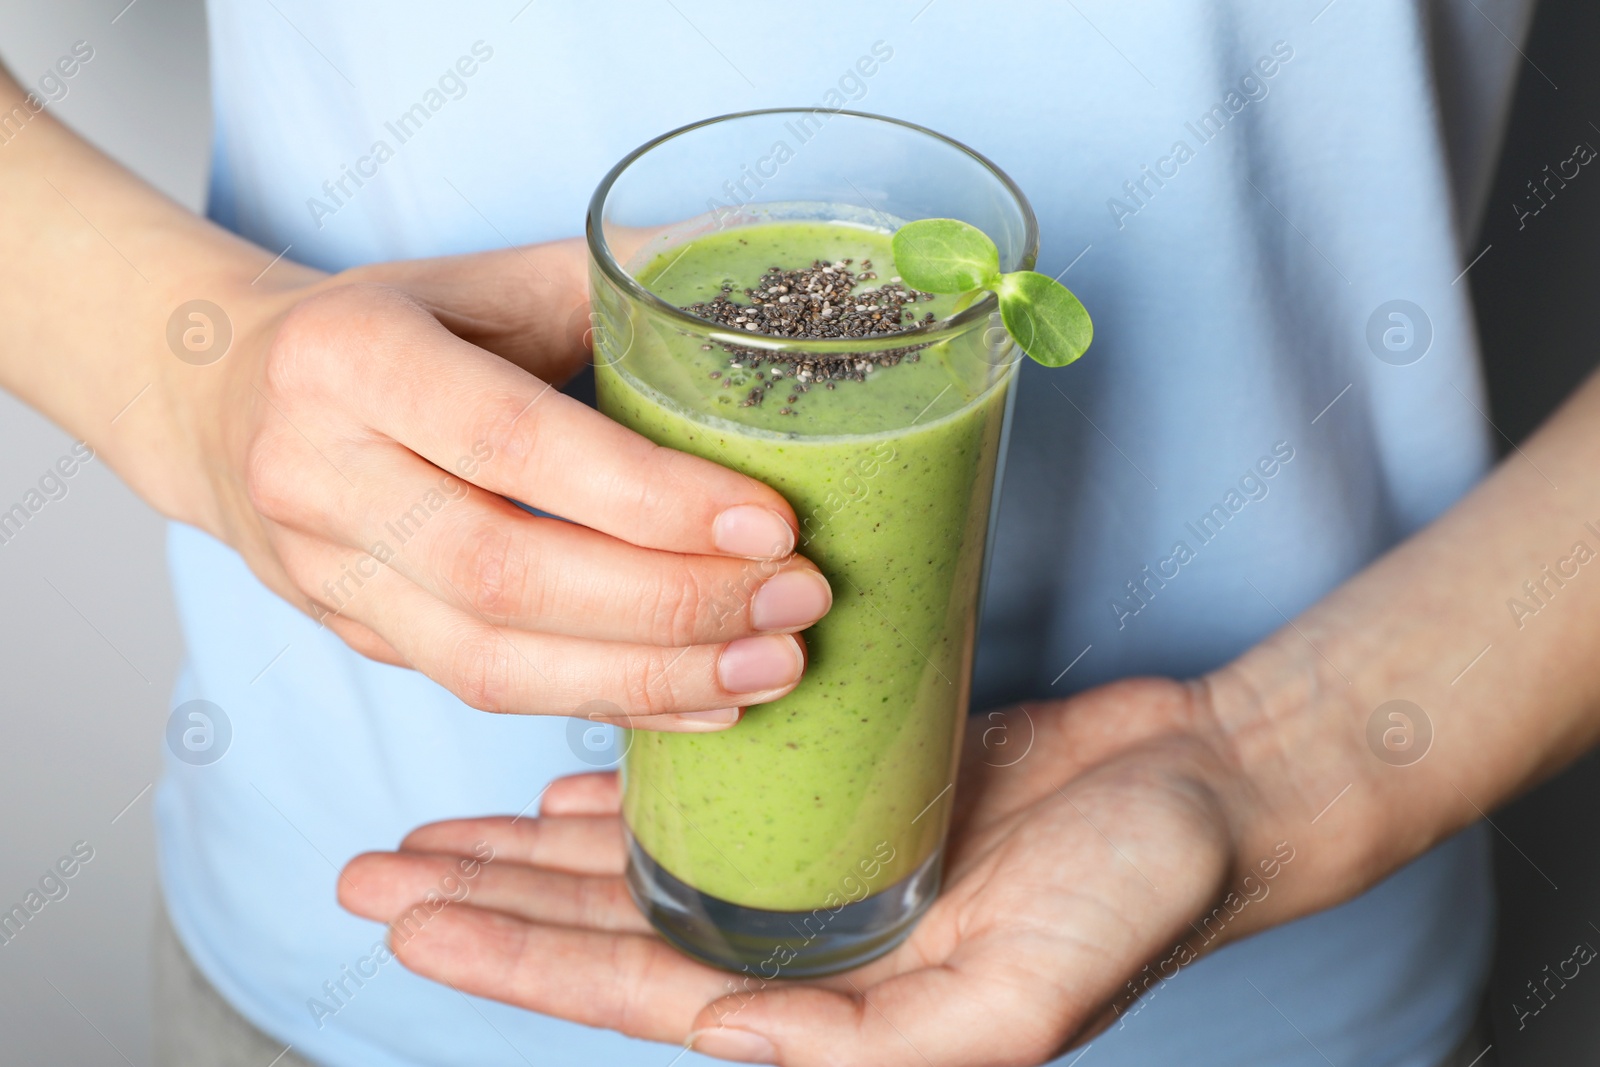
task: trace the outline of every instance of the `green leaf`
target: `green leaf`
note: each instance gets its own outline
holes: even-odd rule
[[[997,290],[1002,319],[1009,334],[1026,353],[1037,362],[1049,367],[1065,366],[1079,358],[1092,342],[1093,328],[1089,315],[1079,300],[1067,288],[1048,276],[1031,271],[1019,271],[1002,275]]]
[[[984,289],[997,293],[1002,319],[1010,336],[1034,361],[1049,367],[1065,366],[1080,357],[1092,341],[1093,327],[1089,315],[1077,298],[1056,280],[1030,270],[1000,274],[997,246],[983,231],[956,219],[924,219],[901,226],[894,235],[892,247],[897,273],[908,287],[925,292],[971,296]]]
[[[980,289],[991,289],[999,284],[999,257],[995,243],[982,231],[959,220],[935,218],[909,223],[899,228],[893,236],[892,249],[897,273],[909,288],[940,294],[960,294]]]

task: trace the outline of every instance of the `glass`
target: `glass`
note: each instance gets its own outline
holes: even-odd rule
[[[742,332],[689,315],[651,290],[709,298],[726,282],[737,295],[771,265],[793,270],[855,247],[854,270],[866,271],[869,252],[888,278],[888,235],[905,221],[928,217],[962,218],[995,239],[1004,271],[1032,268],[1038,243],[1033,212],[1013,182],[980,155],[923,127],[851,111],[769,110],[726,116],[676,130],[636,150],[613,169],[593,195],[588,220],[597,387],[601,411],[654,441],[752,475],[783,493],[801,522],[799,551],[819,566],[835,592],[832,611],[805,634],[809,669],[790,696],[750,709],[737,727],[711,735],[629,731],[622,766],[629,890],[657,929],[682,950],[712,964],[769,978],[818,976],[857,966],[897,946],[937,894],[968,695],[982,570],[1019,351],[1001,328],[992,295],[959,310],[952,298],[911,307],[940,319],[887,337],[797,341]],[[715,592],[706,611],[739,611],[776,565],[751,562],[742,581]],[[855,362],[863,380],[821,384],[815,368],[838,359]],[[759,380],[767,399],[747,404],[747,389]],[[891,367],[856,361],[887,354],[901,361]]]

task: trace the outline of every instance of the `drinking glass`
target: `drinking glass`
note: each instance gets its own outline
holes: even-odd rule
[[[1038,247],[1033,210],[1011,180],[975,151],[920,126],[859,112],[781,108],[730,115],[686,126],[645,144],[614,166],[593,195],[587,222],[597,388],[602,412],[656,442],[746,473],[783,493],[800,521],[798,550],[820,567],[835,593],[830,613],[804,633],[809,667],[792,694],[749,710],[738,726],[712,734],[628,731],[621,762],[630,892],[658,931],[680,949],[711,964],[769,979],[811,977],[856,967],[898,945],[937,894],[969,690],[980,589],[1019,351],[1002,328],[992,294],[904,332],[867,338],[796,340],[742,332],[690,315],[651,291],[692,242],[757,227],[843,225],[883,237],[907,221],[930,217],[959,218],[985,231],[998,246],[1002,270],[1030,269]],[[813,388],[782,423],[742,401],[744,386],[770,370],[839,360],[865,367],[864,379]],[[750,562],[743,580],[713,593],[706,611],[738,611],[776,565]],[[725,281],[742,288],[758,279],[706,277],[710,292]],[[789,362],[739,365],[741,352]],[[876,365],[885,353],[921,367]],[[792,270],[812,266],[806,261],[763,264]]]

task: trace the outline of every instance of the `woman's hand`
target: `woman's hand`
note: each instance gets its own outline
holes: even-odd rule
[[[478,709],[566,715],[593,701],[642,728],[711,730],[733,724],[742,706],[771,700],[791,690],[805,666],[799,632],[828,611],[832,594],[816,567],[795,555],[796,517],[771,488],[712,463],[658,447],[556,391],[588,359],[585,254],[578,240],[360,268],[330,277],[237,238],[160,196],[43,112],[0,158],[0,197],[9,209],[0,249],[0,383],[87,442],[153,507],[231,544],[264,583],[370,657],[420,669]],[[0,68],[0,111],[22,100],[22,89]],[[507,496],[571,521],[532,517],[506,501]],[[185,317],[197,300],[210,304],[211,327]],[[215,359],[188,346],[192,340],[216,344]]]
[[[1241,896],[1267,876],[1259,862],[1283,859],[1270,848],[1254,856],[1254,794],[1244,786],[1214,711],[1212,685],[1140,680],[1106,687],[1069,700],[973,719],[958,786],[945,890],[899,949],[856,972],[813,982],[763,981],[721,972],[681,956],[650,929],[623,884],[624,844],[614,775],[581,775],[552,784],[538,819],[476,819],[433,824],[411,833],[397,853],[358,856],[340,881],[342,903],[359,914],[389,924],[397,958],[414,970],[462,990],[575,1021],[732,1059],[797,1067],[961,1067],[1038,1064],[1116,1018],[1134,999],[1128,980],[1147,963],[1190,960],[1210,947],[1194,924],[1235,889]],[[417,924],[405,919],[467,857],[483,858],[485,842],[492,852],[458,900]],[[1247,908],[1223,936],[1230,939],[1262,922]]]
[[[832,600],[827,582],[810,562],[793,555],[796,519],[786,501],[770,488],[715,464],[654,445],[555,389],[588,360],[582,244],[574,241],[507,251],[374,266],[281,289],[269,302],[257,302],[226,357],[211,367],[174,366],[186,385],[168,391],[166,409],[184,412],[208,474],[203,524],[233,545],[265,583],[369,657],[422,670],[479,710],[566,714],[599,700],[646,729],[718,729],[734,723],[742,706],[770,701],[793,688],[804,667],[803,646],[793,634],[825,614]],[[507,501],[510,497],[572,521],[532,516]]]

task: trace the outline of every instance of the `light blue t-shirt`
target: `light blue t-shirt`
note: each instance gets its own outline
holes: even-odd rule
[[[1490,460],[1465,268],[1517,70],[1529,4],[1216,0],[862,4],[816,0],[800,7],[644,2],[450,4],[213,0],[210,15],[217,130],[211,216],[274,253],[330,269],[372,261],[497,247],[578,234],[589,194],[611,164],[642,141],[690,120],[758,106],[846,104],[932,126],[990,155],[1030,195],[1042,223],[1042,271],[1063,276],[1096,317],[1095,348],[1069,372],[1023,368],[979,656],[974,707],[1061,695],[1133,673],[1193,674],[1226,662],[1446,508],[1484,474]],[[371,956],[384,931],[336,906],[336,871],[356,852],[391,847],[414,825],[447,817],[526,811],[552,776],[587,769],[568,746],[566,720],[480,715],[420,675],[366,661],[258,584],[234,552],[187,527],[172,528],[169,557],[190,655],[174,702],[203,698],[225,709],[233,734],[225,757],[205,767],[171,760],[157,802],[163,883],[178,932],[203,971],[249,1020],[311,1059],[332,1065],[665,1065],[674,1050],[460,996]],[[1193,1067],[1433,1067],[1471,1020],[1491,950],[1492,898],[1484,837],[1469,831],[1347,905],[1229,947],[1183,971],[1092,1047],[1092,1067],[1182,1062]],[[867,76],[856,61],[888,53]]]

